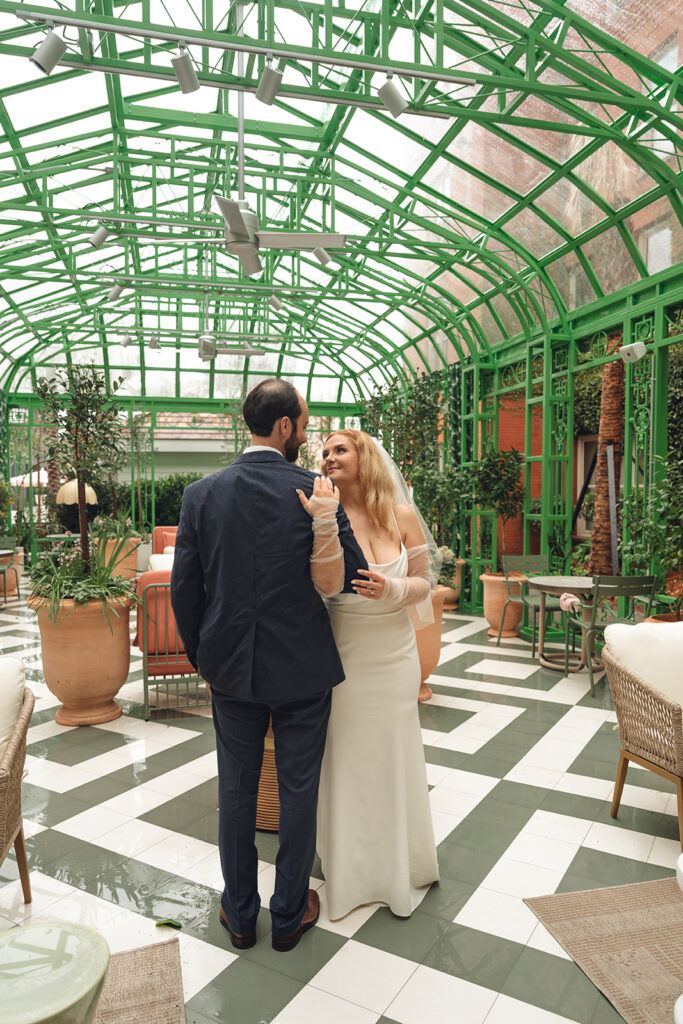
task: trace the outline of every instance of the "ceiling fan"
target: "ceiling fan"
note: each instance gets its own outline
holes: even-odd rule
[[[272,248],[286,250],[313,250],[322,264],[328,262],[327,249],[345,248],[346,240],[345,234],[327,232],[307,232],[259,231],[256,214],[250,210],[248,202],[242,198],[234,200],[215,194],[214,198],[226,225],[225,237],[227,251],[238,258],[245,273],[249,276],[259,273],[263,268],[258,254],[260,248]]]

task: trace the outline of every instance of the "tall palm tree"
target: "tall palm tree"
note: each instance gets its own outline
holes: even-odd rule
[[[602,380],[600,421],[599,425],[594,514],[588,570],[590,575],[602,574],[613,575],[607,458],[607,446],[609,441],[613,441],[615,484],[618,495],[624,444],[624,363],[618,358],[604,365]]]

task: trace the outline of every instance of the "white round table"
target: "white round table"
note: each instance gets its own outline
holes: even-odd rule
[[[528,585],[540,592],[539,627],[539,661],[542,666],[558,671],[564,671],[565,653],[544,653],[545,617],[545,594],[558,595],[571,592],[581,599],[584,618],[590,619],[592,603],[590,599],[593,591],[593,577],[570,576],[529,576]],[[568,668],[569,672],[578,672],[588,665],[588,651],[584,633],[583,635],[580,655],[570,653]],[[599,659],[593,658],[593,669],[600,670],[603,666]]]

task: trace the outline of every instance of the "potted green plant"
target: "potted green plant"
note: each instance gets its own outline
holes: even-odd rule
[[[105,377],[93,366],[74,365],[57,371],[53,379],[38,382],[37,392],[57,426],[57,436],[49,454],[71,471],[77,482],[79,528],[77,539],[41,556],[32,572],[30,605],[37,613],[40,628],[43,671],[47,686],[63,703],[54,718],[62,725],[100,724],[118,717],[123,711],[113,698],[127,677],[130,661],[129,613],[136,598],[133,584],[116,572],[129,535],[122,524],[117,525],[114,547],[107,558],[107,533],[95,534],[91,543],[86,512],[85,487],[87,478],[94,478],[101,463],[110,461],[112,453],[121,443],[121,423],[116,405],[106,387]],[[121,377],[111,385],[114,393],[123,381]]]
[[[506,552],[505,537],[507,523],[521,514],[524,501],[523,472],[523,460],[519,452],[513,447],[508,450],[499,450],[490,445],[485,447],[480,462],[473,468],[473,481],[475,500],[481,510],[493,513],[502,524],[501,537],[503,558]],[[507,597],[507,587],[504,575],[498,571],[484,572],[480,577],[484,590],[484,613],[489,625],[489,635],[498,636],[503,606]],[[510,604],[506,610],[502,637],[516,636],[523,611],[523,605]],[[512,593],[518,593],[526,578],[521,575],[519,582],[511,583]]]
[[[444,600],[444,608],[456,609],[462,586],[462,573],[465,560],[457,556],[454,549],[457,536],[457,524],[461,511],[472,504],[472,488],[470,472],[459,467],[447,466],[443,470],[427,465],[420,465],[413,470],[412,481],[415,501],[431,530],[440,549],[443,562],[438,584],[447,587],[449,591]]]
[[[658,621],[680,621],[682,616],[683,590],[683,458],[671,449],[666,458],[658,460],[658,472],[645,499],[640,489],[635,489],[622,505],[622,523],[628,539],[621,544],[621,556],[630,573],[650,573],[652,565],[660,578],[660,589],[675,599],[669,612],[652,617]]]

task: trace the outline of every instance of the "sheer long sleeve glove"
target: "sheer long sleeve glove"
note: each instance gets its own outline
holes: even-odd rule
[[[368,579],[354,581],[356,592],[371,599],[384,598],[398,607],[406,607],[418,604],[429,597],[431,586],[429,571],[430,564],[427,545],[420,546],[407,549],[408,563],[408,574],[403,577],[389,577],[373,570],[360,570],[360,573]]]
[[[324,597],[331,597],[341,592],[344,586],[344,557],[339,538],[337,516],[338,504],[338,493],[332,481],[322,477],[316,477],[312,497],[308,500],[302,491],[297,491],[302,505],[311,517],[314,539],[310,562],[311,577],[317,593]]]

